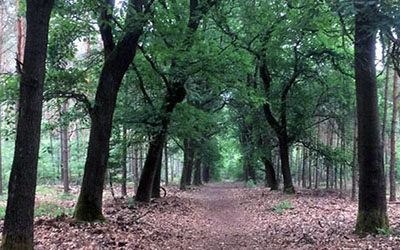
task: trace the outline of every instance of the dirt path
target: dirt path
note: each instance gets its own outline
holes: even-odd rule
[[[243,187],[243,184],[231,183],[221,183],[217,184],[209,184],[201,188],[198,192],[194,192],[188,195],[195,201],[200,204],[199,209],[206,225],[201,225],[206,230],[201,230],[202,238],[193,244],[193,249],[262,249],[262,239],[255,237],[254,226],[256,222],[256,217],[246,210],[246,204],[237,195]]]

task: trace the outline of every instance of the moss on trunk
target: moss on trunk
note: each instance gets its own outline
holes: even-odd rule
[[[80,195],[74,211],[74,218],[79,221],[90,222],[101,221],[105,221],[105,218],[102,213],[101,206],[98,205],[87,197],[83,195]]]
[[[3,237],[1,246],[1,250],[16,250],[14,249],[23,250],[33,250],[33,239],[31,238],[22,237],[13,235],[15,236],[5,234]]]
[[[389,228],[389,222],[386,211],[378,210],[374,210],[372,211],[360,211],[358,212],[356,228],[355,233],[362,235],[369,233],[375,234],[380,233],[381,230],[387,231]]]

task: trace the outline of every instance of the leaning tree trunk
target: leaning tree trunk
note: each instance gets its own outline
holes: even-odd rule
[[[392,120],[391,128],[390,147],[390,175],[389,173],[390,185],[389,200],[391,201],[395,201],[396,199],[396,136],[397,124],[398,102],[398,75],[396,70],[394,71],[393,84],[393,97]]]
[[[384,172],[382,161],[382,149],[380,140],[377,91],[375,61],[376,23],[378,12],[377,6],[378,1],[363,0],[365,1],[355,1],[356,14],[355,29],[355,68],[357,111],[358,125],[358,157],[360,174],[359,189],[359,202],[356,232],[360,234],[369,233],[378,233],[380,229],[386,230],[389,227],[386,202]]]
[[[33,249],[33,223],[37,170],[42,112],[43,88],[48,39],[49,22],[51,11],[53,7],[53,0],[26,0],[26,17],[27,21],[26,42],[24,57],[24,63],[20,69],[21,77],[19,95],[19,111],[14,156],[12,165],[8,190],[8,196],[6,212],[4,223],[2,242],[2,249]]]
[[[177,104],[183,101],[186,95],[186,91],[183,84],[179,83],[175,83],[176,88],[168,90],[165,97],[164,103],[161,110],[160,125],[160,129],[153,137],[150,143],[144,166],[141,175],[137,192],[135,199],[141,202],[149,202],[151,198],[154,181],[157,171],[161,172],[161,167],[162,151],[166,141],[167,137],[167,131],[171,120],[171,115],[174,109]]]
[[[141,177],[136,198],[136,200],[146,202],[150,201],[154,179],[157,168],[156,164],[157,157],[162,155],[162,149],[166,140],[167,132],[170,122],[170,117],[177,104],[183,101],[186,96],[185,84],[189,76],[190,75],[185,74],[186,62],[174,57],[171,61],[171,67],[170,72],[172,72],[174,76],[170,80],[165,74],[163,78],[167,88],[163,105],[159,113],[160,114],[161,128],[153,143],[151,143]],[[179,44],[181,53],[188,52],[194,43],[194,35],[200,24],[203,17],[208,11],[217,1],[204,1],[190,0],[189,7],[189,16],[186,33],[183,40],[182,44]]]
[[[112,30],[107,21],[111,21],[112,17],[108,8],[104,9],[101,17],[106,20],[101,21],[100,26],[101,33],[105,49],[106,58],[100,76],[99,83],[96,93],[94,107],[90,109],[91,127],[87,155],[80,194],[75,209],[74,214],[75,220],[92,222],[93,221],[104,220],[102,212],[102,202],[103,190],[109,154],[109,144],[112,128],[112,123],[118,92],[124,76],[135,57],[138,41],[143,31],[143,28],[146,22],[142,16],[143,12],[147,12],[149,7],[140,0],[130,0],[128,6],[128,14],[126,18],[128,24],[124,35],[118,43],[114,46]],[[106,0],[107,3],[114,1]]]
[[[159,156],[158,156],[156,165],[156,172],[154,177],[152,189],[152,193],[151,197],[154,198],[160,198],[161,177],[162,161],[162,149],[160,152],[161,155]]]

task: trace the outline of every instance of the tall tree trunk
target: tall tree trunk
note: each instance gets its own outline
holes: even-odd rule
[[[169,168],[168,163],[169,160],[168,155],[168,142],[167,139],[165,145],[164,149],[164,153],[165,169],[165,185],[168,186],[169,182],[169,175],[168,166]]]
[[[359,202],[356,228],[356,232],[360,234],[367,233],[378,233],[380,229],[386,229],[389,227],[385,192],[385,186],[382,149],[379,130],[380,125],[378,113],[378,106],[375,62],[376,22],[378,14],[377,1],[363,0],[365,1],[355,1],[356,16],[355,27],[355,68],[357,111],[358,125],[358,157],[360,173],[359,190]]]
[[[193,140],[189,140],[190,145],[188,153],[188,160],[186,168],[186,185],[190,186],[192,184],[193,170],[194,160],[195,148],[194,150]]]
[[[386,145],[386,134],[387,116],[388,96],[389,88],[390,68],[390,64],[391,63],[387,62],[386,71],[386,77],[384,87],[384,107],[383,111],[384,111],[383,115],[382,128],[381,134],[382,150],[384,155],[383,158],[383,165],[385,169],[385,173],[386,171],[386,167],[385,167],[387,163],[385,159],[386,159],[386,149],[385,151]],[[386,178],[385,177],[385,180],[386,182]],[[386,176],[386,172],[385,175]]]
[[[128,148],[127,128],[124,126],[123,125],[122,132],[122,141],[123,139],[122,145],[123,149],[122,147],[121,166],[122,170],[121,189],[121,196],[126,196],[127,194],[127,160]]]
[[[155,177],[159,170],[161,175],[161,169],[162,151],[166,141],[167,134],[167,130],[169,126],[170,122],[170,117],[175,107],[179,102],[183,101],[185,94],[175,99],[171,96],[167,96],[163,107],[161,112],[163,115],[161,118],[161,128],[152,138],[150,142],[148,151],[143,169],[141,175],[140,179],[137,193],[136,197],[135,197],[137,201],[145,202],[149,202],[151,197]]]
[[[133,183],[134,181],[135,194],[135,196],[137,191],[139,180],[139,151],[136,145],[133,151],[132,167]]]
[[[174,181],[175,169],[174,169],[175,167],[173,155],[172,154],[170,158],[169,156],[170,162],[170,174],[171,178],[170,179],[170,183],[172,183],[173,185]]]
[[[331,179],[332,165],[332,161],[330,160],[325,159],[326,167],[326,189],[329,189],[331,186]],[[330,147],[334,146],[333,145],[333,129],[331,125],[327,126],[327,145]],[[330,122],[329,124],[331,124]]]
[[[358,131],[357,112],[355,112],[354,120],[353,133],[353,151],[352,170],[352,183],[351,198],[354,202],[356,200],[357,196],[357,192],[358,172],[358,162],[357,153],[358,135],[357,137]]]
[[[205,164],[203,167],[203,180],[206,184],[207,183],[210,181],[210,166],[209,164]]]
[[[301,148],[297,147],[295,149],[296,152],[295,157],[295,163],[297,167],[297,186],[300,187],[301,185],[301,179],[302,169],[301,158],[300,153],[301,155],[300,149]]]
[[[180,190],[186,190],[187,186],[187,180],[186,182],[187,176],[187,167],[189,163],[190,159],[190,153],[189,153],[191,149],[189,148],[191,147],[189,139],[184,139],[184,162],[182,170],[181,178],[180,183]]]
[[[302,171],[301,179],[302,181],[302,188],[306,188],[307,184],[306,183],[306,173],[308,158],[307,150],[304,146],[303,149],[303,154]]]
[[[61,165],[62,173],[63,185],[64,193],[69,193],[69,147],[68,142],[69,138],[68,133],[68,123],[67,119],[65,116],[66,112],[67,114],[68,104],[68,100],[65,100],[63,104],[62,105],[60,115],[61,125],[60,129],[61,153]]]
[[[199,186],[202,185],[201,175],[202,169],[202,164],[201,159],[199,155],[198,154],[195,158],[194,165],[195,170],[194,173],[193,183],[195,186]]]
[[[393,82],[393,97],[392,120],[391,126],[390,149],[390,175],[389,173],[390,179],[390,191],[389,200],[391,201],[395,201],[396,199],[396,137],[397,125],[398,103],[398,75],[395,69],[394,73]]]
[[[317,189],[319,188],[319,163],[320,161],[318,153],[316,153],[315,168],[315,183],[314,188]]]
[[[42,0],[40,1],[26,0],[26,16],[27,20],[26,43],[24,54],[24,63],[21,67],[21,72],[19,96],[19,102],[20,102],[16,137],[14,155],[10,176],[7,205],[3,231],[2,244],[2,249],[33,249],[33,221],[37,172],[38,156],[39,152],[43,97],[43,86],[45,74],[45,64],[47,52],[49,21],[53,4],[53,0]]]
[[[114,1],[110,0],[106,0],[105,8],[102,11],[102,19],[99,24],[104,46],[105,59],[96,93],[94,107],[90,109],[91,128],[83,179],[81,189],[74,213],[75,219],[88,222],[100,220],[104,220],[102,212],[102,202],[103,190],[109,154],[109,145],[112,128],[112,123],[118,92],[124,76],[132,62],[135,56],[139,38],[143,32],[143,28],[146,23],[143,13],[149,11],[148,1],[136,0],[130,0],[128,4],[128,9],[126,18],[127,22],[126,28],[122,37],[117,44],[114,44],[112,30],[110,23],[113,17],[110,11]]]
[[[292,181],[290,169],[289,158],[289,146],[287,134],[285,131],[282,135],[279,135],[279,144],[281,164],[281,168],[283,177],[284,185],[284,192],[287,193],[291,194],[295,192]]]

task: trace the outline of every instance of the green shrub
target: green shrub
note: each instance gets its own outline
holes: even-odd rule
[[[389,227],[385,227],[387,228],[378,228],[377,231],[379,235],[389,236],[393,234],[394,232],[392,231],[394,230]]]

